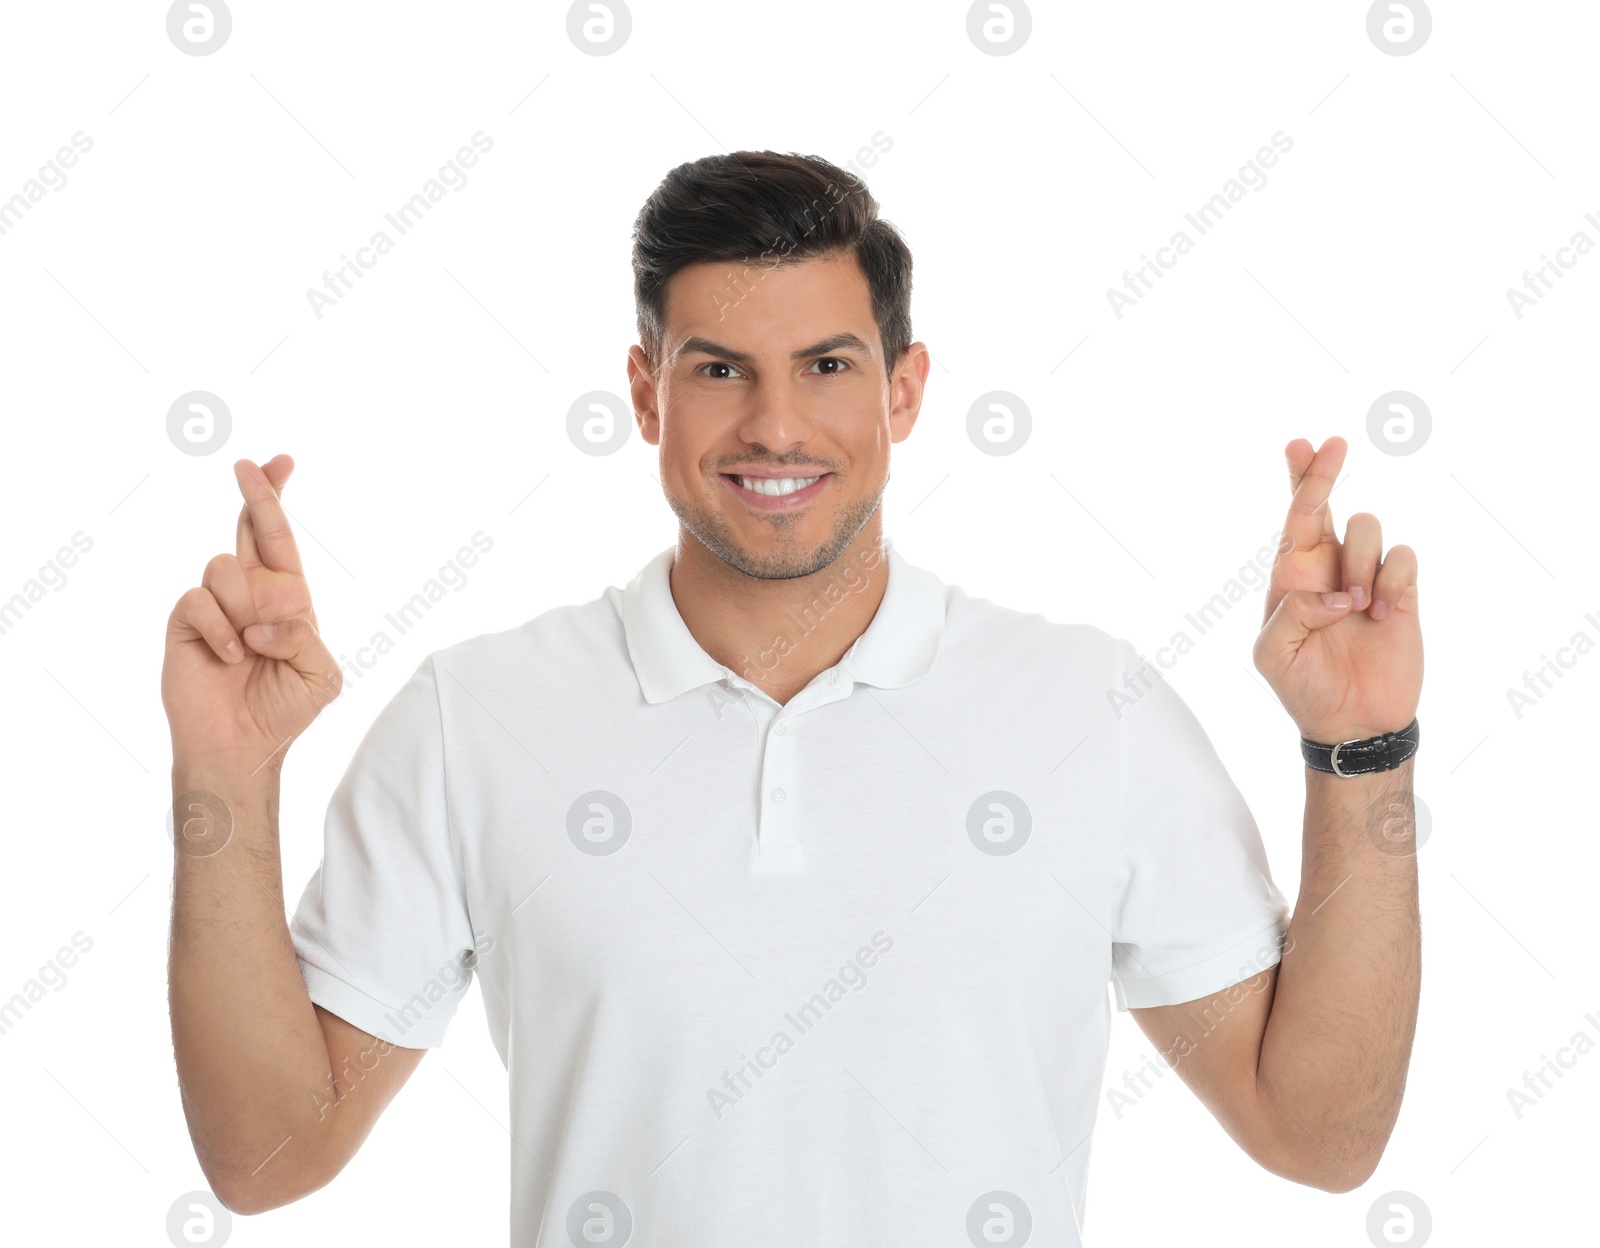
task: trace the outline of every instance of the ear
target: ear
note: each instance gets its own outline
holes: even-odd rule
[[[889,377],[891,442],[898,443],[908,438],[920,412],[927,378],[931,367],[931,357],[924,343],[917,341],[909,346]]]
[[[628,374],[631,400],[642,439],[649,445],[660,445],[660,420],[658,406],[657,388],[654,373],[641,346],[633,344],[628,351]]]

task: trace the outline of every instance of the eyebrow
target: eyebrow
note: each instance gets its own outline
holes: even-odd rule
[[[854,333],[841,331],[818,342],[790,353],[791,360],[797,361],[815,356],[824,355],[844,349],[854,349],[870,359],[873,353],[869,345]],[[689,353],[706,354],[737,363],[749,363],[755,358],[751,354],[735,350],[700,336],[690,336],[682,342],[674,353],[674,358]]]

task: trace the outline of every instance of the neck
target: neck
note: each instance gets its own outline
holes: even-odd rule
[[[887,555],[882,546],[880,515],[875,515],[833,563],[808,576],[779,580],[756,579],[734,569],[680,528],[670,582],[674,603],[694,639],[710,655],[783,705],[821,672],[835,665],[871,622],[882,600],[887,584]]]

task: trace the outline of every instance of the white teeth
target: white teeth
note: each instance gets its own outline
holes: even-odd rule
[[[774,496],[786,495],[815,483],[821,477],[771,479],[742,477],[738,479],[744,488],[753,492]]]

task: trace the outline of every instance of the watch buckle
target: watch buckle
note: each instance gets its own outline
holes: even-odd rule
[[[1363,739],[1357,738],[1335,744],[1332,748],[1330,756],[1330,764],[1335,775],[1345,778],[1353,778],[1361,773],[1340,771],[1339,766],[1339,752],[1344,746],[1356,744]]]

